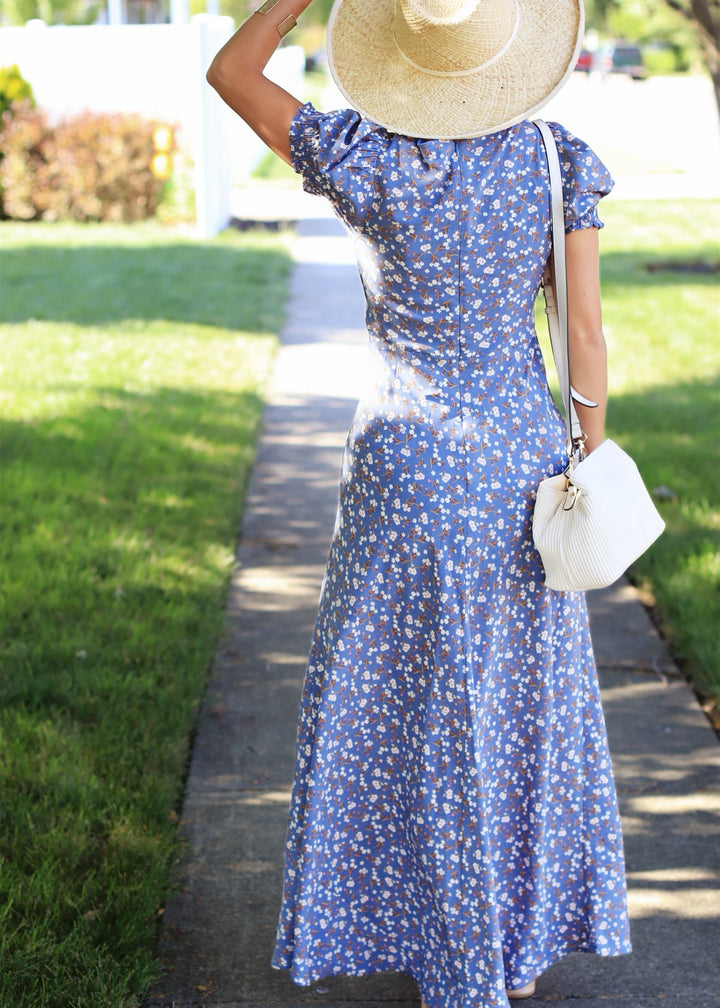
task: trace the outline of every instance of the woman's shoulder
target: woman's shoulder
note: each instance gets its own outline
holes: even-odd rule
[[[352,222],[357,214],[359,206],[367,200],[378,171],[378,165],[389,141],[389,136],[383,128],[364,119],[353,109],[337,109],[326,112],[319,111],[309,102],[298,108],[290,127],[290,147],[293,168],[302,176],[304,189],[311,193],[328,197],[346,221]]]
[[[589,159],[598,164],[602,164],[599,157],[588,143],[563,124],[549,120],[548,125],[552,132],[561,155],[564,154],[566,158],[579,159]]]
[[[356,110],[349,108],[341,108],[328,111],[320,111],[310,102],[306,102],[298,108],[291,125],[291,135],[300,138],[304,136],[316,143],[321,142],[333,144],[338,143],[349,146],[371,140],[376,143],[382,143],[389,135],[382,127],[362,117]]]
[[[563,124],[555,121],[547,122],[555,140],[566,186],[590,188],[602,194],[608,193],[613,188],[613,181],[609,171],[601,159],[591,146]],[[532,123],[528,122],[528,126],[534,130]]]

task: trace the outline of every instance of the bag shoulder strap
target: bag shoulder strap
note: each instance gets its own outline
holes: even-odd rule
[[[539,119],[532,122],[541,135],[547,158],[550,182],[552,238],[552,266],[548,263],[542,279],[542,284],[553,356],[557,372],[565,416],[568,446],[568,452],[572,454],[576,443],[583,441],[585,436],[573,400],[574,391],[570,382],[567,282],[562,176],[557,146],[551,130],[547,123]],[[556,298],[553,292],[553,271],[554,275]]]

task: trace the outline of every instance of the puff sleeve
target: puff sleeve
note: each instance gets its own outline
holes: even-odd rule
[[[614,183],[606,167],[588,145],[557,123],[549,123],[556,140],[563,177],[563,189],[566,232],[590,227],[603,228],[597,209],[598,201],[612,190]]]
[[[329,198],[338,214],[350,224],[362,217],[364,208],[370,204],[374,190],[378,159],[389,137],[381,127],[361,118],[357,112],[349,109],[320,113],[309,102],[299,108],[292,121],[290,131],[292,166],[302,177],[304,191]]]

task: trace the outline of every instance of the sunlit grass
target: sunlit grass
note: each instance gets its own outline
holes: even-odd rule
[[[132,1006],[158,970],[150,954],[176,844],[175,825],[193,723],[221,622],[246,477],[252,460],[263,387],[283,311],[289,257],[281,239],[230,233],[204,244],[177,238],[158,228],[43,227],[3,225],[0,460],[3,504],[0,532],[0,774],[3,799],[0,814],[0,1004],[21,1008]]]
[[[665,488],[675,499],[657,501],[668,527],[664,535],[633,568],[633,578],[646,589],[657,605],[665,634],[701,692],[720,699],[720,381],[720,273],[710,271],[720,263],[720,205],[708,201],[625,204],[609,202],[605,212],[603,279],[612,395],[608,418],[609,433],[630,450],[651,489]],[[692,263],[709,267],[707,272],[684,272]]]

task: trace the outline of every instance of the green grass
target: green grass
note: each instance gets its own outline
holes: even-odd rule
[[[208,243],[185,240],[156,227],[118,228],[3,224],[0,233],[3,246],[0,399],[0,482],[3,500],[0,535],[0,868],[0,1004],[5,1008],[133,1006],[158,969],[150,954],[175,852],[177,815],[193,723],[221,623],[246,477],[253,455],[263,387],[283,313],[289,257],[281,239],[228,233]]]
[[[699,261],[719,263],[720,205],[704,201],[628,203],[608,201],[602,208],[607,227],[601,234],[605,332],[609,343],[610,397],[607,432],[633,455],[649,488],[666,487],[675,495],[675,501],[657,501],[667,525],[666,532],[631,571],[632,577],[656,604],[666,637],[701,693],[720,699],[720,389],[720,274],[646,268],[671,263],[685,264]]]

